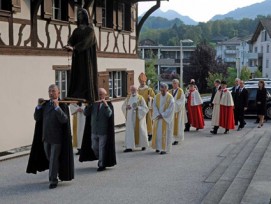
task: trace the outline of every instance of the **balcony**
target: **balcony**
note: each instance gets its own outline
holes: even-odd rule
[[[247,58],[250,60],[258,60],[259,57],[260,59],[263,55],[263,53],[247,53]]]
[[[225,50],[225,54],[232,55],[234,55],[238,52],[235,50]]]

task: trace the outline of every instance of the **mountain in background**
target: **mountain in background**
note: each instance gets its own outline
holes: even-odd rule
[[[169,20],[180,19],[184,24],[189,25],[196,25],[199,23],[195,21],[194,20],[187,16],[184,16],[173,10],[169,10],[165,12],[163,12],[163,11],[159,9],[157,10],[153,13],[150,15],[153,17],[160,17],[165,18]]]
[[[232,18],[238,20],[245,18],[254,19],[259,15],[266,16],[271,15],[271,0],[267,0],[265,1],[260,3],[252,4],[252,5],[240,8],[239,8],[228,13],[223,15],[215,15],[211,20],[211,21],[220,20],[227,18]]]

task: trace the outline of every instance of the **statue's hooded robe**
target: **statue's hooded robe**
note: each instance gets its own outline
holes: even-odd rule
[[[68,45],[72,46],[73,48],[72,62],[71,71],[70,83],[68,91],[68,97],[76,98],[85,99],[92,102],[98,99],[98,95],[97,62],[96,49],[97,43],[93,26],[89,22],[88,12],[84,9],[79,9],[78,14],[78,26],[73,32],[71,36],[68,41]]]

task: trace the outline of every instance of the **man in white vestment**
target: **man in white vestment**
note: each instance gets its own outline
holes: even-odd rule
[[[175,79],[172,82],[173,90],[172,88],[169,92],[174,98],[175,104],[174,113],[174,117],[173,136],[173,141],[172,145],[177,145],[179,142],[179,140],[182,141],[184,140],[184,129],[185,124],[187,121],[185,105],[185,94],[181,88],[179,86],[179,80]]]
[[[73,128],[72,126],[73,132],[72,130],[73,136],[73,146],[78,148],[78,153],[75,154],[79,155],[80,154],[80,150],[81,148],[84,131],[85,123],[85,117],[84,113],[85,105],[81,103],[77,103],[79,104],[71,104],[70,107],[70,111],[73,116]]]
[[[126,119],[125,145],[125,149],[124,152],[132,152],[135,147],[141,147],[143,152],[148,146],[148,136],[146,120],[146,114],[147,114],[149,110],[143,97],[137,93],[137,88],[133,84],[130,88],[130,90],[131,94],[127,97],[122,106],[122,110],[124,115]]]
[[[165,154],[171,150],[172,143],[173,129],[174,104],[174,100],[173,96],[169,93],[168,92],[168,85],[164,83],[160,83],[160,93],[155,96],[153,104],[153,131],[152,148],[157,150],[155,151],[161,154]]]

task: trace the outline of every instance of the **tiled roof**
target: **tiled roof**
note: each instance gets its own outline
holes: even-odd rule
[[[267,18],[265,19],[261,19],[251,39],[251,41],[252,43],[256,41],[261,32],[261,31],[265,29],[270,37],[271,37],[271,18]]]

